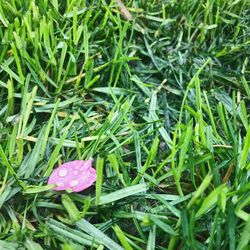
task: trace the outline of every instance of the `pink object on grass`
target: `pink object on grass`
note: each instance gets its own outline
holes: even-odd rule
[[[94,168],[92,168],[92,159],[90,159],[86,161],[81,160],[77,160],[68,162],[61,165],[58,168],[54,169],[48,180],[48,184],[56,184],[56,187],[52,189],[59,191],[60,190],[65,190],[70,189],[74,191],[75,192],[79,192],[91,186],[96,180],[96,172]]]

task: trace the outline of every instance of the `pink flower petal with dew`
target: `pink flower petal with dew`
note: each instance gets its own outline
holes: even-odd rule
[[[86,161],[81,160],[77,160],[68,162],[61,165],[58,168],[54,169],[48,180],[48,184],[54,184],[57,186],[53,189],[58,191],[70,189],[75,192],[79,192],[84,190],[91,186],[96,180],[96,172],[94,168],[92,168],[92,159],[90,159]]]

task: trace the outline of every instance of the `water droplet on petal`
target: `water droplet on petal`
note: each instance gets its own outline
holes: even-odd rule
[[[64,183],[60,182],[58,182],[56,183],[57,187],[60,187],[64,186]]]
[[[68,173],[67,169],[63,168],[64,169],[60,169],[58,173],[59,176],[61,177],[65,177]]]
[[[78,185],[79,183],[79,181],[77,180],[72,180],[69,185],[71,186],[69,187],[74,187]]]

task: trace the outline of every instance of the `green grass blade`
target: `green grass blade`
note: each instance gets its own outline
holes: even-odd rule
[[[147,185],[145,184],[138,184],[136,185],[124,188],[120,190],[104,195],[103,194],[100,198],[99,206],[100,205],[108,204],[113,202],[139,193],[144,192],[147,190]]]
[[[123,250],[123,248],[97,228],[90,223],[86,220],[84,219],[82,219],[76,223],[77,227],[81,230],[92,236],[105,245],[108,249],[113,250]]]

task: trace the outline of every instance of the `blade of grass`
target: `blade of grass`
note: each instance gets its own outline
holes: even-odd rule
[[[104,195],[103,194],[100,198],[99,206],[100,205],[108,204],[113,202],[124,198],[127,197],[137,194],[141,192],[145,192],[147,189],[147,185],[145,184],[138,184],[136,185],[124,188],[120,190]]]
[[[81,230],[92,236],[105,245],[108,249],[113,250],[123,250],[123,248],[119,245],[97,228],[86,220],[84,219],[79,220],[81,221],[76,222],[77,227]]]
[[[100,199],[102,190],[103,178],[103,171],[104,163],[104,159],[99,156],[98,156],[96,165],[97,167],[97,172],[96,189],[96,205],[99,205],[100,203]]]

